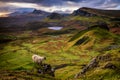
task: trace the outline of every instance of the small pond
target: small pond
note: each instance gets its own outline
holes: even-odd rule
[[[55,26],[53,27],[48,27],[48,29],[56,30],[60,30],[64,27],[59,26]]]

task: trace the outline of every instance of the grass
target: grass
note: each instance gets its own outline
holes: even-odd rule
[[[114,44],[118,44],[120,39],[119,40],[119,36],[113,34],[105,30],[98,28],[94,28],[96,29],[92,29],[88,30],[90,29],[84,30],[79,32],[70,39],[67,45],[66,49],[68,49],[73,46],[78,45],[79,45],[80,48],[84,50],[85,49],[93,49],[94,47],[94,50],[100,49],[102,47],[103,48],[108,46],[114,43]],[[100,44],[105,43],[102,45]]]
[[[3,70],[30,70],[32,69],[34,64],[33,63],[31,57],[34,53],[38,54],[42,56],[46,56],[47,58],[48,59],[44,62],[50,64],[54,67],[57,67],[57,65],[61,65],[65,64],[68,66],[56,70],[56,78],[65,79],[75,78],[74,77],[74,75],[78,72],[76,71],[80,70],[80,65],[85,64],[83,63],[87,64],[91,58],[91,56],[96,56],[93,53],[89,55],[85,53],[79,52],[79,48],[78,47],[74,47],[66,51],[64,51],[64,47],[66,43],[66,41],[65,36],[66,38],[68,37],[69,39],[69,36],[65,35],[61,35],[63,36],[57,38],[57,39],[54,37],[46,37],[46,39],[39,38],[35,38],[24,41],[26,42],[18,40],[7,44],[1,51],[0,60],[1,61],[0,68]],[[31,43],[31,42],[36,39],[38,41],[34,43]],[[18,43],[21,42],[21,44],[15,44]],[[3,53],[4,51],[4,54],[1,54]],[[68,74],[71,73],[71,75]],[[75,70],[73,69],[76,68]],[[67,75],[66,73],[67,71]],[[87,58],[84,58],[85,57]]]
[[[109,23],[109,19],[107,18],[97,17],[99,16],[94,17],[90,17],[78,16],[74,16],[70,19],[73,20],[79,20],[85,22],[85,21],[90,22],[94,22],[103,21],[107,23]]]
[[[81,77],[80,80],[92,80],[90,79],[95,80],[99,80],[103,79],[104,80],[109,80],[107,79],[112,80],[119,80],[120,78],[120,72],[119,74],[120,67],[119,60],[115,60],[120,58],[119,51],[120,49],[115,49],[117,50],[112,50],[108,51],[103,54],[99,54],[102,56],[104,56],[111,55],[111,57],[107,57],[111,59],[106,60],[108,59],[104,60],[100,60],[99,62],[99,66],[93,69],[88,71],[85,75],[86,76]],[[103,68],[106,64],[110,63],[111,63],[117,67],[113,69],[107,68]]]
[[[28,63],[32,63],[31,56],[33,55],[31,55],[25,50],[18,50],[18,51],[14,53],[15,52],[9,52],[0,56],[1,58],[0,59],[1,63],[0,66],[3,66],[0,68],[5,69],[15,69],[21,67],[26,68]]]
[[[52,19],[46,18],[42,21],[47,22],[60,22],[62,20],[60,19]]]
[[[15,76],[18,77],[19,75],[20,79],[22,75],[23,77],[21,78],[25,79],[31,78],[34,80],[39,80],[40,78],[43,80],[52,80],[56,79],[67,80],[74,80],[74,76],[83,69],[83,66],[87,65],[91,60],[92,59],[97,56],[103,56],[107,54],[111,54],[112,55],[112,59],[111,63],[114,63],[118,68],[119,70],[120,65],[118,60],[117,62],[116,59],[120,60],[119,59],[119,54],[120,50],[118,49],[110,50],[106,51],[102,51],[104,48],[109,46],[113,44],[118,45],[120,45],[120,40],[119,36],[111,33],[102,29],[98,28],[93,29],[89,30],[84,30],[79,32],[75,35],[73,35],[75,32],[74,33],[60,34],[63,33],[67,30],[69,30],[67,27],[66,29],[56,32],[52,32],[52,34],[59,33],[56,35],[47,35],[33,36],[32,38],[29,32],[24,33],[21,35],[19,35],[21,38],[14,41],[12,41],[8,43],[4,43],[4,45],[1,49],[0,47],[0,74],[2,74],[2,70],[4,75],[8,75],[6,74],[8,73],[3,71],[9,70],[12,72],[8,72]],[[100,66],[87,72],[85,76],[81,78],[77,79],[84,80],[98,80],[102,79],[105,80],[109,79],[110,80],[118,80],[120,77],[118,72],[114,70],[107,69],[103,69],[100,67],[104,67],[105,64],[109,62],[110,61],[104,62],[106,61],[100,61]],[[27,73],[22,71],[26,71],[30,72],[34,66],[34,64],[32,61],[31,57],[33,54],[37,54],[42,56],[46,56],[48,58],[43,62],[46,63],[51,64],[52,67],[57,68],[55,72],[55,78],[52,77],[52,78],[47,75],[42,75],[30,73],[28,73],[32,75],[25,74]],[[86,18],[82,20],[89,20]],[[26,39],[21,39],[23,38],[21,37],[25,38]],[[20,72],[15,72],[18,71]]]

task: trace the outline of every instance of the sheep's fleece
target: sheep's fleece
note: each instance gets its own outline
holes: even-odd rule
[[[34,54],[32,57],[33,62],[40,64],[43,63],[41,62],[47,58]]]

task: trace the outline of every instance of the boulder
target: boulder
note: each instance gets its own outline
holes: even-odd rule
[[[75,75],[75,78],[79,78],[78,77],[83,75],[89,70],[98,66],[98,64],[97,57],[93,58],[89,64],[82,69],[82,71]]]
[[[47,74],[54,77],[55,76],[54,72],[55,74],[55,69],[50,66],[52,65],[48,64],[36,64],[35,68],[37,69],[37,73],[45,75],[43,74]]]

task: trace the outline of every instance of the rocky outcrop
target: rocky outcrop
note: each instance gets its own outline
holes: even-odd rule
[[[93,58],[89,64],[82,69],[82,71],[75,75],[75,79],[76,78],[80,76],[83,75],[89,70],[98,66],[98,63],[97,58]]]
[[[102,68],[105,69],[116,69],[116,66],[112,63],[108,63]]]
[[[82,77],[87,76],[87,72],[92,71],[94,71],[98,69],[104,69],[102,70],[107,69],[111,69],[117,71],[115,70],[119,70],[119,68],[116,64],[115,62],[114,64],[114,61],[119,62],[120,58],[114,57],[112,57],[116,55],[114,54],[115,55],[111,54],[113,55],[109,54],[104,54],[100,55],[94,58],[89,62],[91,63],[87,63],[89,64],[84,67],[83,68],[79,73],[75,75],[75,78],[79,78]]]
[[[95,16],[108,17],[114,18],[115,16],[116,18],[120,17],[120,13],[119,15],[120,11],[120,10],[105,10],[93,8],[83,7],[81,8],[80,8],[72,13],[75,15],[86,16]]]
[[[55,76],[54,72],[55,74],[55,69],[50,66],[52,65],[48,64],[42,63],[44,64],[36,64],[35,67],[36,71],[37,69],[37,73],[44,75],[46,74],[54,77]]]
[[[72,15],[77,16],[84,16],[88,17],[93,16],[97,16],[95,14],[85,11],[80,8],[79,9],[74,11],[72,14]]]

